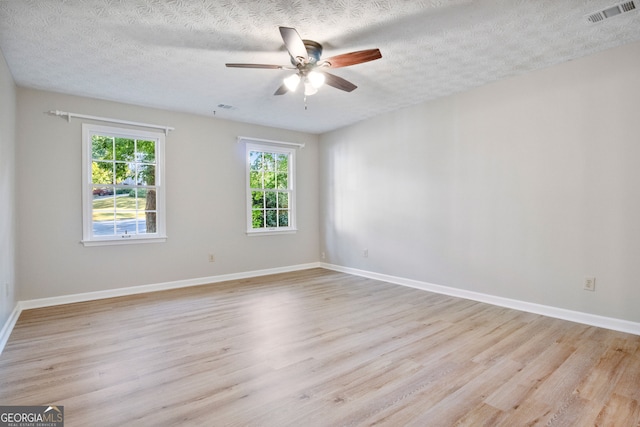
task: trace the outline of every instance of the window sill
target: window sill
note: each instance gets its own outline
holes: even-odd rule
[[[137,238],[123,239],[116,239],[94,240],[82,240],[81,242],[85,247],[96,246],[121,245],[138,244],[157,243],[161,243],[166,242],[167,238],[166,236],[162,237]]]
[[[268,236],[288,234],[295,234],[297,233],[297,229],[289,228],[291,229],[281,230],[272,229],[262,230],[257,231],[255,230],[247,231],[246,234],[251,237],[260,236]]]

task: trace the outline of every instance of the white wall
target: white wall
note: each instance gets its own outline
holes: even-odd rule
[[[640,44],[636,43],[379,117],[320,136],[321,246],[328,263],[551,306],[633,321],[640,321],[640,109]],[[584,276],[596,276],[596,293],[582,290]],[[368,248],[369,258],[362,257],[363,248]]]
[[[18,232],[17,269],[21,300],[47,297],[196,278],[317,262],[319,245],[317,136],[193,115],[177,113],[22,88],[17,89],[17,192]],[[47,110],[57,110],[174,126],[166,139],[167,243],[117,246],[85,247],[79,243],[82,235],[81,198],[81,120],[75,118],[69,123],[63,118],[46,115]],[[238,135],[307,143],[297,156],[298,233],[291,235],[250,237],[246,236],[244,146],[235,142]],[[216,262],[208,262],[208,253],[215,253]]]
[[[3,56],[0,51],[0,329],[6,322],[14,308],[16,302],[15,281],[15,150],[16,145],[15,128],[16,106],[16,89],[13,79]]]

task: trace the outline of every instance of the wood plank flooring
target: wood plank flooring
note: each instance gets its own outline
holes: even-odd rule
[[[23,311],[0,359],[0,405],[64,405],[66,426],[407,426],[640,426],[640,337],[399,286],[321,269],[297,272],[168,291]]]

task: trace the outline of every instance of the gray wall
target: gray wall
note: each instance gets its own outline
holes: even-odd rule
[[[20,300],[39,298],[204,277],[317,262],[319,245],[317,136],[222,120],[22,88],[17,89],[17,189],[18,235],[17,266]],[[51,109],[176,127],[166,138],[167,243],[115,246],[85,247],[79,243],[82,237],[81,196],[81,120],[73,119],[69,124],[66,119],[44,114]],[[246,233],[244,145],[235,143],[237,135],[306,143],[306,147],[297,153],[298,233],[289,235],[248,237]],[[215,254],[216,262],[208,262],[208,253]]]
[[[1,295],[0,320],[5,320],[16,301],[316,262],[321,250],[329,263],[542,304],[640,322],[640,262],[640,167],[640,139],[635,126],[640,96],[640,43],[623,47],[407,109],[319,136],[28,89],[16,88],[3,60],[0,64],[0,216],[2,281],[9,283],[10,299]],[[176,126],[167,139],[168,243],[90,248],[81,246],[80,121],[48,116],[44,112],[54,109]],[[249,237],[245,236],[243,147],[234,142],[238,135],[307,143],[298,154],[298,234],[292,235]],[[581,290],[584,276],[597,277],[596,293]],[[207,253],[215,253],[216,263],[208,263]]]
[[[16,300],[15,283],[15,249],[16,245],[15,240],[15,148],[16,144],[15,131],[16,105],[16,88],[12,77],[6,64],[4,57],[0,51],[0,328],[7,320],[15,305]]]
[[[640,44],[636,43],[379,117],[320,136],[320,188],[321,248],[328,263],[541,304],[640,322],[640,133],[637,126],[640,109]],[[584,276],[596,276],[596,293],[582,290]],[[367,247],[369,258],[362,256]]]

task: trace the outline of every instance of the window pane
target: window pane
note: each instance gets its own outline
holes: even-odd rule
[[[156,210],[157,206],[156,202],[157,192],[156,188],[150,188],[143,192],[143,188],[139,190],[138,195],[139,199],[144,197],[144,210]]]
[[[98,201],[94,200],[93,205],[94,203],[94,209],[92,213],[93,229],[93,235],[114,235],[114,217],[115,219],[114,210],[114,200],[112,197],[104,199]],[[95,208],[97,206],[102,207],[98,209]]]
[[[127,194],[123,194],[116,196],[116,209],[120,212],[126,211],[135,212],[138,207],[136,205],[136,201],[135,197],[131,197]]]
[[[97,162],[93,161],[91,166],[92,168],[92,183],[99,184],[113,184],[113,162]]]
[[[137,188],[134,193],[134,194],[135,195],[131,197],[136,197],[137,203],[137,208],[140,209],[145,209],[146,207],[146,199],[148,192],[149,191],[145,188]],[[155,203],[154,205],[154,210],[155,208]]]
[[[250,171],[250,188],[263,188],[262,183],[262,173],[257,171]]]
[[[140,162],[149,163],[155,163],[156,159],[155,148],[155,141],[138,140],[137,143],[137,153],[136,160]]]
[[[115,234],[115,223],[112,219],[111,221],[93,221],[93,235],[100,236],[111,236]]]
[[[113,221],[114,219],[114,211],[112,210],[94,210],[92,215],[92,219],[94,222],[109,221]]]
[[[265,207],[268,209],[273,209],[277,207],[277,194],[274,192],[266,192],[264,198],[265,196]]]
[[[250,170],[254,171],[258,171],[262,169],[262,164],[261,160],[262,158],[262,154],[261,152],[251,151],[249,154]]]
[[[146,218],[143,214],[142,218],[137,218],[136,221],[137,233],[142,234],[146,234],[147,232],[146,222]]]
[[[281,208],[288,208],[289,206],[289,194],[284,192],[278,192],[278,207]]]
[[[116,214],[116,234],[136,234],[136,222],[135,211],[118,211]]]
[[[119,211],[130,211],[135,212],[137,207],[135,198],[128,197],[128,195],[120,195],[115,198],[116,209]]]
[[[132,220],[136,218],[136,212],[135,210],[131,210],[117,209],[116,212],[116,221],[121,221]]]
[[[103,210],[107,209],[113,212],[115,204],[113,194],[113,189],[108,187],[93,187],[93,197],[92,206],[93,210]]]
[[[289,214],[288,210],[278,210],[278,216],[279,226],[282,227],[288,227],[288,222]]]
[[[115,161],[125,161],[127,162],[134,161],[135,141],[132,139],[119,138],[115,138]]]
[[[264,206],[264,193],[260,191],[252,191],[252,208],[263,208]]]
[[[147,164],[138,164],[138,185],[155,185],[155,165]]]
[[[265,219],[266,221],[266,227],[272,228],[273,227],[277,227],[277,211],[275,210],[267,210]]]
[[[144,211],[144,219],[138,219],[139,223],[144,220],[145,226],[145,230],[140,232],[149,233],[157,233],[157,222],[156,224],[157,215],[156,211]]]
[[[135,190],[133,196],[129,196],[135,203],[137,211],[138,210],[143,211],[147,206],[147,198],[145,197],[141,197],[137,195]],[[141,191],[145,193],[147,193],[143,190],[137,190],[137,191]]]
[[[264,224],[264,211],[262,210],[253,210],[252,213],[252,228],[263,228]]]
[[[128,195],[130,191],[130,188],[126,187],[116,187],[115,192],[116,195]]]
[[[276,183],[276,187],[279,189],[288,189],[288,177],[286,173],[277,173],[276,179],[277,179]]]
[[[116,184],[135,185],[135,163],[129,163],[115,162],[116,178]]]
[[[140,210],[146,210],[146,199],[147,189],[131,189],[128,194],[128,199],[132,202],[135,209]],[[155,210],[155,205],[154,208]]]
[[[278,154],[277,157],[277,171],[280,172],[288,172],[288,160],[289,156],[285,154]]]
[[[92,138],[92,159],[97,160],[113,160],[113,138],[107,136],[94,135]]]
[[[264,175],[264,188],[268,189],[272,189],[276,188],[275,184],[276,174],[273,172],[265,172]]]
[[[272,153],[263,153],[263,167],[265,171],[275,171],[275,159],[276,155]]]

